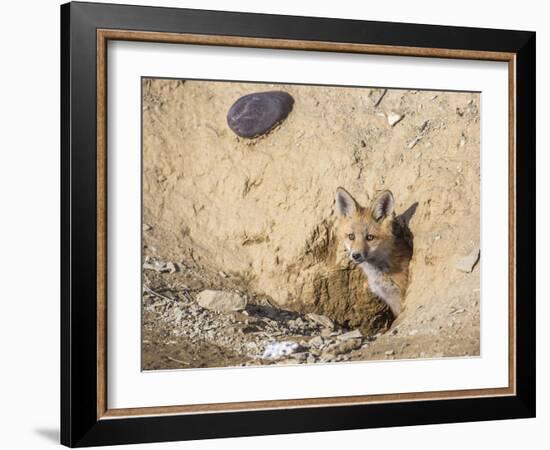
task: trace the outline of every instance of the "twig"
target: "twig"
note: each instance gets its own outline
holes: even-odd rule
[[[378,107],[384,97],[387,92],[387,88],[386,90],[385,88],[379,97],[376,101],[374,105],[376,107]]]
[[[193,299],[189,293],[189,291],[184,289],[182,291],[183,296],[190,302],[193,302]]]
[[[144,285],[144,290],[148,292],[153,295],[165,300],[172,302],[175,300],[171,298],[163,295],[153,290],[147,286]]]
[[[175,358],[168,356],[167,355],[167,359],[171,361],[185,365],[191,365],[191,363],[185,361],[179,360]]]

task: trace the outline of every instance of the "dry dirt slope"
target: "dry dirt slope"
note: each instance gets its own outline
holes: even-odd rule
[[[398,349],[404,356],[479,353],[479,267],[469,274],[455,269],[456,260],[470,252],[479,242],[479,94],[473,93],[391,90],[372,89],[164,80],[145,80],[143,110],[144,222],[152,227],[145,235],[144,255],[180,263],[180,271],[169,277],[194,285],[184,267],[201,269],[206,279],[196,282],[195,290],[228,285],[228,281],[214,279],[221,271],[230,278],[232,288],[263,297],[286,309],[324,313],[342,324],[373,335],[388,324],[388,314],[377,300],[365,295],[364,278],[343,259],[332,234],[334,190],[343,185],[363,204],[376,190],[389,189],[394,193],[398,214],[415,203],[419,204],[410,225],[415,238],[411,280],[403,314],[384,337],[400,344]],[[243,94],[276,89],[287,91],[296,99],[290,117],[268,135],[252,141],[239,138],[226,126],[226,110]],[[395,112],[403,118],[392,127],[386,117]],[[417,352],[407,350],[415,340],[420,343]],[[371,345],[368,357],[376,357]]]

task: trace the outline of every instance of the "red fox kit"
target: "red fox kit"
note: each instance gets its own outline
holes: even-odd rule
[[[356,201],[345,189],[339,187],[336,192],[336,210],[339,217],[337,228],[338,237],[343,244],[348,257],[361,268],[367,277],[369,289],[389,306],[394,316],[398,316],[402,307],[402,302],[408,285],[409,265],[412,255],[412,235],[405,221],[395,217],[394,208],[394,199],[392,193],[386,190],[378,194],[373,201],[370,207],[362,207]]]

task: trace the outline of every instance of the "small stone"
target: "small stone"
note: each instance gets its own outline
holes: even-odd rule
[[[388,357],[395,355],[395,351],[393,350],[389,350],[385,352],[385,356]]]
[[[396,113],[392,111],[393,112],[388,113],[387,118],[388,124],[392,127],[394,126],[404,118],[404,115]]]
[[[302,352],[298,353],[294,353],[292,356],[293,359],[297,362],[302,363],[306,362],[308,355],[309,354],[305,352]]]
[[[253,138],[265,134],[286,118],[293,108],[294,100],[290,94],[282,91],[271,91],[267,92],[253,93],[239,98],[230,108],[227,115],[227,122],[229,127],[239,136],[245,138]]]
[[[312,321],[324,327],[332,329],[334,326],[332,320],[327,317],[326,316],[313,313],[309,313],[306,317]]]
[[[468,255],[458,260],[455,266],[459,270],[467,273],[471,273],[476,265],[480,258],[480,249],[477,245]]]
[[[323,357],[328,358],[333,358],[338,355],[348,353],[361,347],[361,339],[351,339],[331,345],[323,352]]]
[[[152,226],[148,224],[144,223],[143,222],[143,226],[142,228],[144,232],[149,231],[152,229]]]
[[[145,262],[143,265],[143,269],[146,270],[150,270],[159,271],[159,268],[157,264],[153,263]]]
[[[288,325],[292,328],[296,328],[300,329],[308,325],[307,324],[307,323],[300,318],[298,317],[297,319],[291,320],[288,321]]]
[[[155,260],[151,258],[147,258],[145,263],[143,265],[143,270],[153,270],[160,273],[167,273],[165,272],[173,273],[177,272],[178,269],[175,263],[171,262],[164,262]]]
[[[161,272],[165,272],[174,273],[178,270],[177,269],[176,265],[172,262],[167,262],[165,265],[165,266]]]
[[[315,337],[311,339],[308,341],[308,345],[315,347],[320,347],[323,345],[324,341],[323,337],[319,336],[315,336]]]
[[[344,341],[350,339],[362,338],[362,334],[360,330],[358,329],[351,331],[343,334],[337,337],[338,340]]]
[[[197,295],[197,303],[203,308],[217,312],[229,313],[236,311],[241,311],[245,309],[247,304],[247,300],[238,294],[230,292],[210,290],[204,290]]]
[[[183,311],[178,308],[176,308],[173,313],[174,319],[177,322],[179,322],[181,319],[183,315]]]
[[[333,335],[333,331],[332,330],[327,328],[323,328],[321,331],[321,336],[324,338],[328,338],[332,336]]]
[[[321,354],[322,353],[320,349],[312,348],[310,348],[310,354],[314,356],[315,357],[319,357]]]

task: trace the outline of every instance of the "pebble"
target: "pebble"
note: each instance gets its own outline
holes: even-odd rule
[[[308,344],[311,346],[316,347],[320,347],[323,345],[324,341],[323,337],[319,336],[315,336],[315,337],[309,340]]]
[[[314,322],[327,328],[333,329],[334,325],[332,321],[332,320],[327,317],[326,316],[313,313],[309,313],[306,317]]]
[[[360,330],[358,329],[351,331],[338,336],[338,338],[336,339],[343,341],[351,339],[362,338],[362,334]]]
[[[177,272],[177,267],[175,263],[171,262],[164,262],[151,259],[143,264],[143,270],[153,270],[160,273],[173,273]]]
[[[338,355],[348,353],[361,347],[361,339],[350,339],[345,341],[330,345],[326,349],[323,353],[323,357],[328,359]]]
[[[248,94],[238,99],[230,108],[227,115],[227,123],[231,130],[235,132],[238,136],[245,138],[253,138],[265,134],[286,118],[293,108],[294,100],[290,94],[282,91],[271,91]]]
[[[332,330],[327,328],[325,328],[321,330],[321,336],[325,338],[328,338],[332,336],[333,334]]]
[[[458,260],[455,266],[458,270],[468,273],[471,273],[479,260],[480,256],[480,249],[477,245],[468,255]]]
[[[177,269],[176,265],[172,262],[167,262],[165,265],[165,266],[162,271],[171,273],[175,273],[177,270]]]
[[[388,113],[387,118],[388,124],[392,127],[394,126],[403,119],[404,115],[396,113],[392,111],[393,112]]]
[[[300,362],[301,363],[306,362],[307,358],[308,358],[308,354],[304,352],[299,352],[301,353],[294,353],[292,356],[292,357],[296,362]]]
[[[328,363],[333,361],[334,359],[333,355],[324,355],[320,357],[319,360],[322,363]]]

